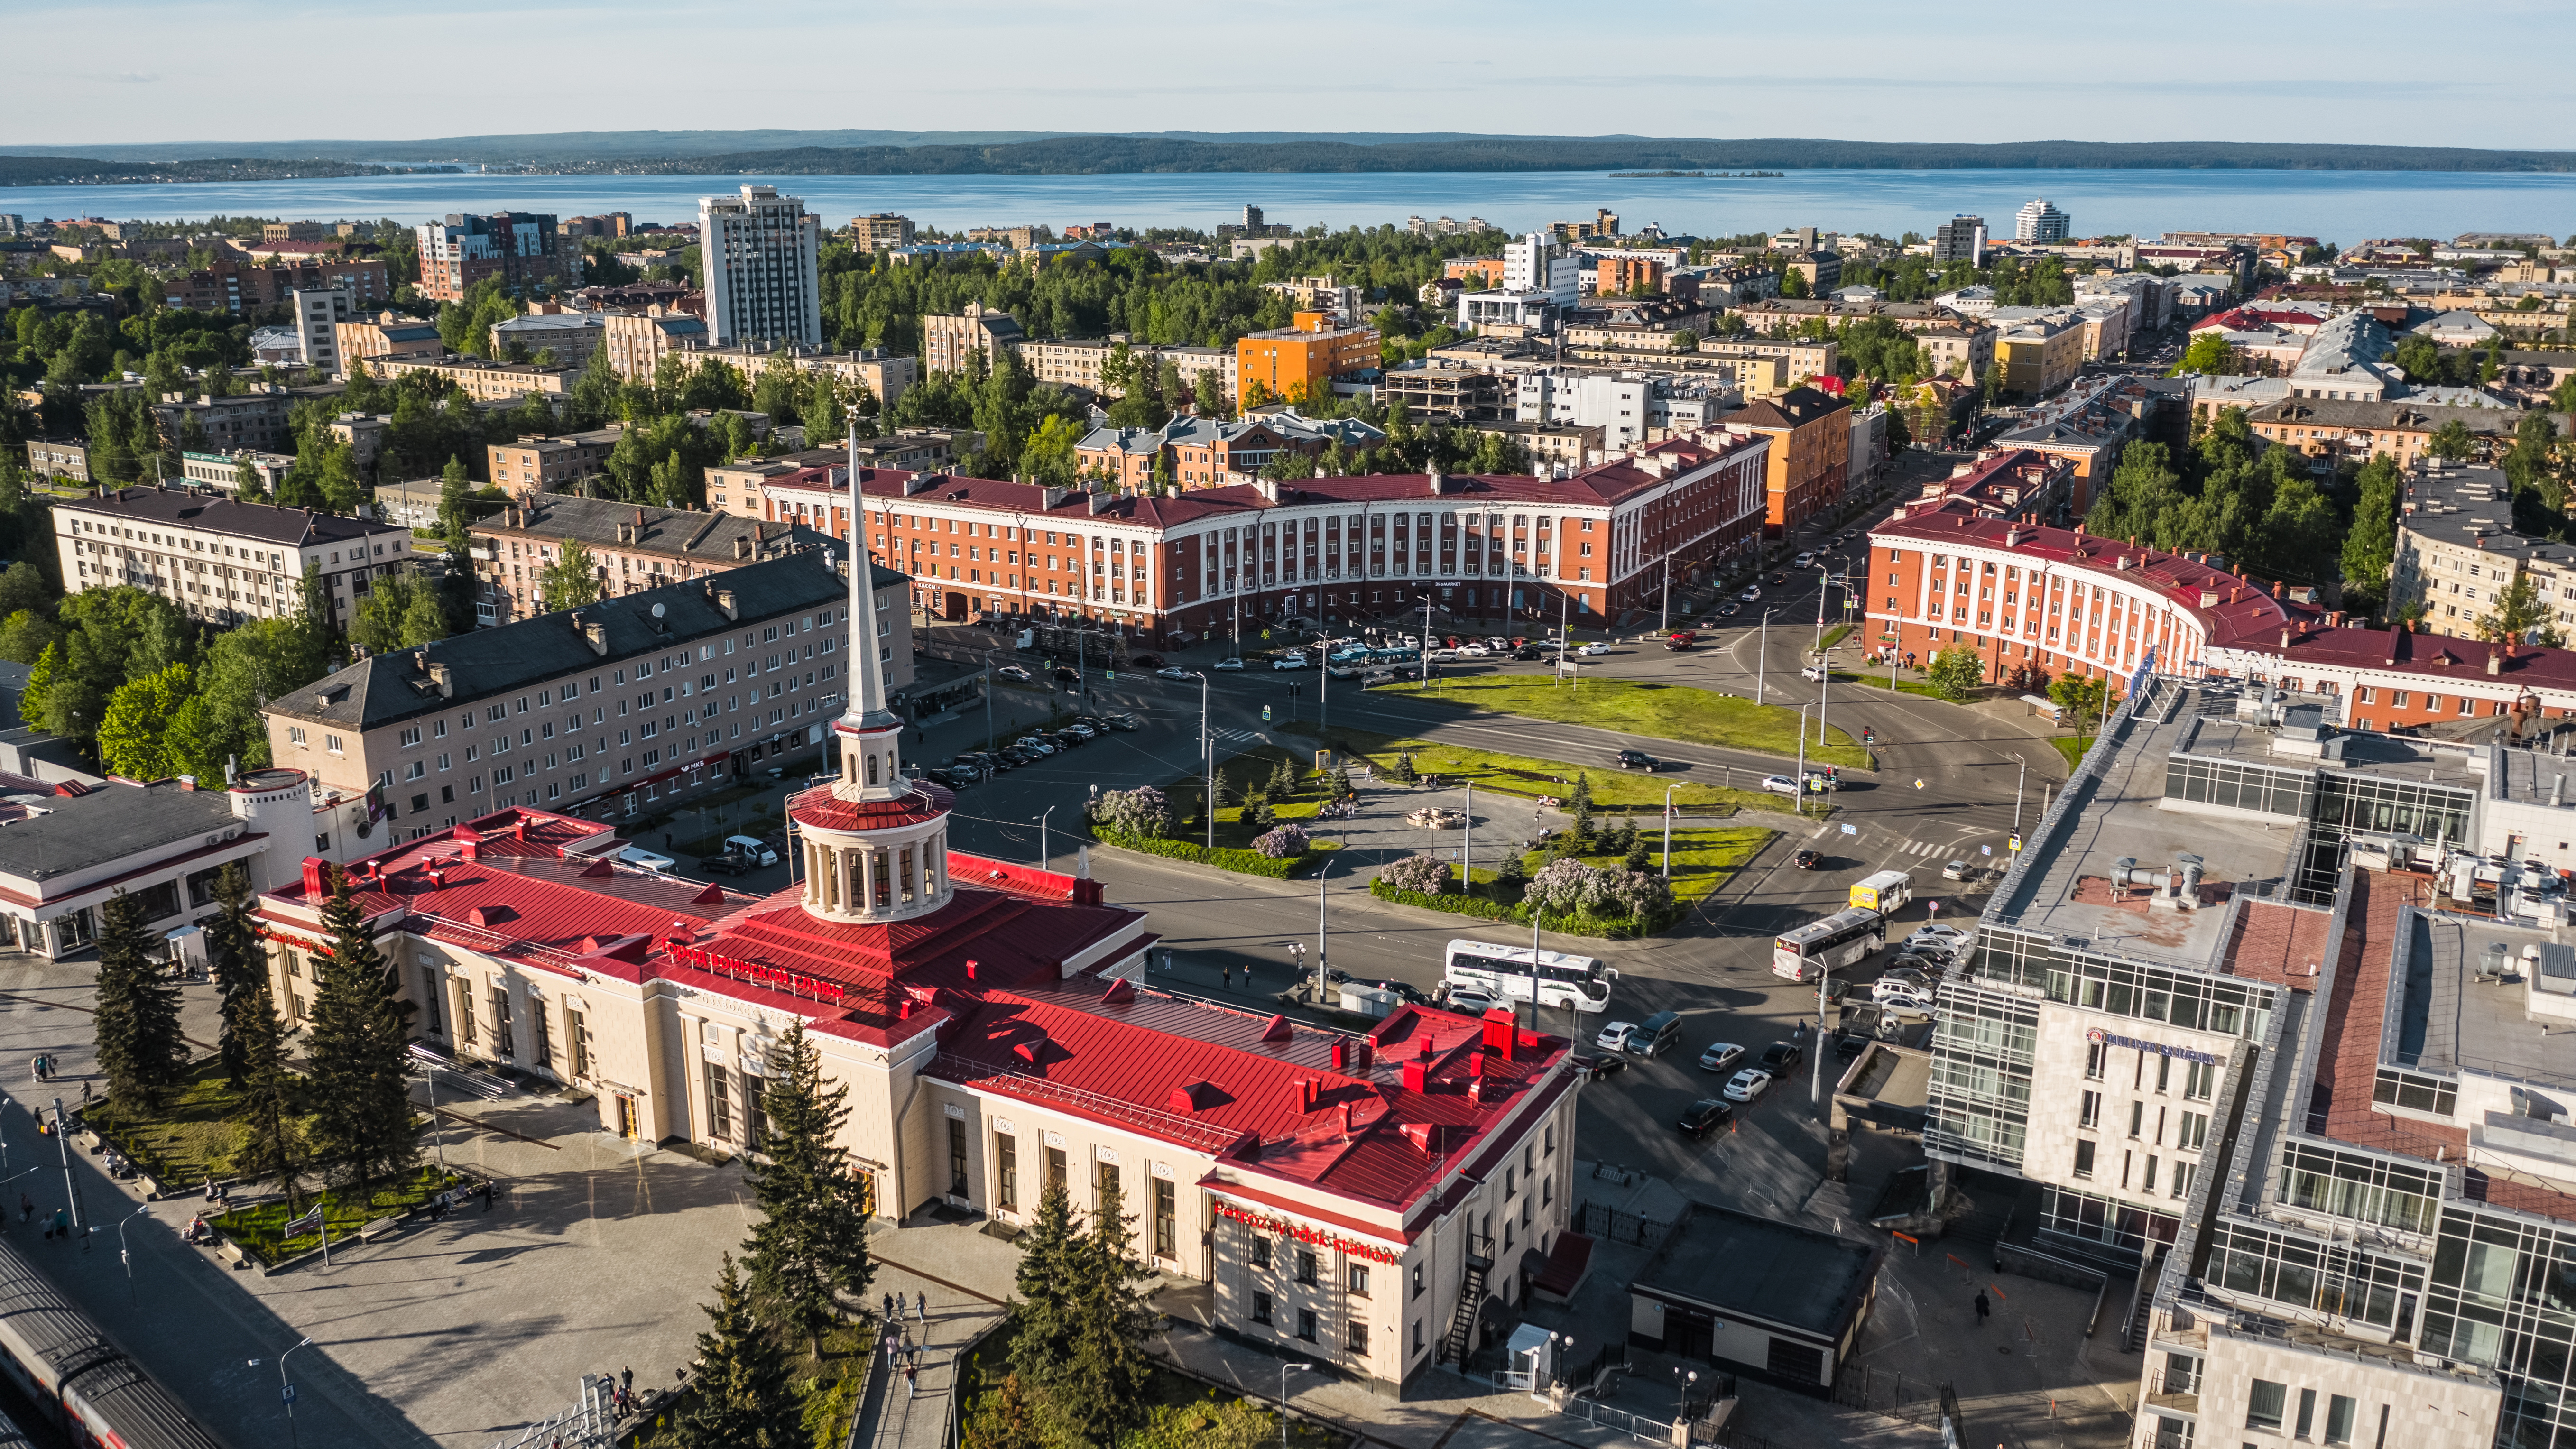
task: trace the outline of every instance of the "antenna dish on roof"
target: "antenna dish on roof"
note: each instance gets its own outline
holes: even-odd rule
[[[664,603],[656,602],[651,606],[651,616],[656,619],[664,618],[665,608]]]

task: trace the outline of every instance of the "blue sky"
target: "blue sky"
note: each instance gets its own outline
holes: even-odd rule
[[[1872,0],[1816,7],[1730,1],[1596,6],[1499,0],[1480,6],[1142,4],[1030,0],[899,8],[777,0],[732,6],[643,0],[618,5],[338,3],[0,3],[16,65],[0,145],[15,150],[180,140],[399,139],[508,132],[759,127],[923,129],[1441,131],[1932,140],[2249,140],[2576,148],[2576,87],[2564,82],[2565,57],[2576,52],[2576,5],[2496,0],[2459,15],[2373,0],[2188,0],[2116,11],[2085,7],[1964,18],[1958,7]]]

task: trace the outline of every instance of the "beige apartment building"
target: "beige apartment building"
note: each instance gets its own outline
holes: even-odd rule
[[[1994,343],[1996,361],[2003,367],[2005,390],[2035,397],[2053,393],[2075,379],[2084,359],[2086,336],[2081,320],[2071,312],[2062,315],[2024,320],[1998,333]]]
[[[923,333],[923,367],[930,372],[968,372],[971,358],[980,353],[989,365],[998,363],[1005,352],[1015,350],[1025,338],[1018,321],[1007,312],[970,302],[959,315],[930,314],[920,317]]]
[[[274,761],[314,776],[316,798],[339,802],[316,811],[317,854],[340,861],[511,805],[569,810],[606,803],[624,813],[750,772],[754,763],[817,743],[843,698],[845,574],[827,550],[810,549],[706,578],[672,582],[584,607],[370,657],[270,703],[264,711]],[[904,578],[871,565],[882,628],[880,655],[890,678],[909,686],[912,668]]]
[[[1103,383],[1102,367],[1123,337],[1113,335],[1107,338],[1030,341],[1017,344],[1013,350],[1037,381],[1079,387],[1114,397],[1120,394]],[[1234,398],[1238,355],[1230,348],[1129,346],[1137,368],[1158,368],[1164,359],[1171,360],[1185,387],[1194,389],[1201,373],[1213,373],[1225,398]]]
[[[1935,376],[1947,374],[1969,382],[1979,381],[1993,361],[1997,328],[1958,322],[1914,329],[1913,336],[1928,373]]]
[[[476,570],[478,624],[488,627],[551,611],[543,596],[543,577],[568,542],[577,541],[588,551],[601,594],[612,597],[636,593],[674,581],[691,580],[814,547],[822,535],[793,528],[771,528],[761,520],[733,514],[657,508],[563,494],[539,495],[479,522],[471,548]]]
[[[915,234],[915,225],[908,216],[880,213],[854,217],[848,225],[849,236],[859,250],[871,253],[885,251],[911,244]]]
[[[2519,576],[2529,576],[2537,600],[2562,634],[2576,634],[2576,547],[2514,531],[2512,488],[2501,468],[2435,465],[2412,474],[2397,534],[2388,591],[2390,610],[2401,613],[2418,604],[2422,610],[2417,632],[2465,638],[2481,637],[2480,625]]]
[[[392,380],[415,373],[432,373],[454,382],[474,401],[511,402],[533,392],[560,400],[579,378],[578,370],[561,367],[550,368],[488,360],[455,354],[369,359],[370,368],[380,379]]]
[[[1723,361],[1778,359],[1785,368],[1782,390],[1799,386],[1820,375],[1831,375],[1838,371],[1839,347],[1831,341],[1775,341],[1755,339],[1733,339],[1722,341],[1702,341],[1695,356]]]
[[[624,423],[607,428],[557,437],[520,436],[514,443],[490,445],[488,452],[489,478],[493,486],[501,487],[522,501],[536,494],[559,492],[565,484],[600,473],[602,464],[624,434]]]
[[[670,353],[702,349],[713,341],[705,318],[685,312],[656,309],[645,312],[611,312],[603,314],[602,347],[608,354],[611,367],[626,381],[644,381],[652,379],[662,357]]]
[[[756,344],[735,344],[693,349],[700,358],[724,362],[741,377],[747,390],[756,385],[761,374],[771,366],[783,366],[800,373],[828,373],[848,387],[865,387],[879,405],[862,412],[881,414],[919,379],[919,360],[877,347],[838,353],[825,353],[806,348]]]
[[[345,627],[374,579],[416,567],[408,530],[400,526],[265,504],[248,504],[191,489],[128,487],[53,505],[52,514],[65,590],[72,593],[124,585],[144,589],[177,603],[190,618],[225,626],[259,618],[292,616],[302,609],[306,571],[316,570],[334,623]]]
[[[371,373],[378,373],[376,359],[438,357],[444,354],[444,344],[434,322],[386,311],[367,317],[333,323],[334,345],[344,374],[352,362],[365,361]]]

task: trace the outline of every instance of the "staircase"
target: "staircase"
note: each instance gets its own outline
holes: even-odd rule
[[[2147,1340],[2156,1284],[2163,1266],[2163,1253],[2161,1249],[2149,1254],[2138,1273],[2133,1292],[2133,1301],[2123,1335],[2122,1348],[2134,1352],[2143,1350]]]
[[[1491,1239],[1470,1236],[1464,1262],[1460,1299],[1452,1323],[1436,1362],[1453,1363],[1463,1370],[1473,1349],[1472,1336],[1485,1291],[1487,1276],[1493,1265]]]

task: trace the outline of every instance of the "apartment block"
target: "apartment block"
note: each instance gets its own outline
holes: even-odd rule
[[[877,213],[853,218],[848,227],[849,236],[859,250],[872,253],[912,244],[916,227],[910,218],[899,214]]]
[[[980,303],[969,302],[959,315],[927,314],[920,319],[923,330],[923,368],[930,373],[962,373],[972,369],[971,359],[980,355],[987,367],[998,364],[1005,352],[1014,350],[1026,339],[1018,321],[1005,311],[985,309]]]
[[[1932,239],[1931,259],[1936,267],[1955,261],[1965,261],[1973,267],[1982,267],[1987,237],[1986,223],[1982,217],[1960,214],[1937,227]]]
[[[818,347],[823,344],[818,275],[820,220],[806,211],[800,198],[780,195],[774,186],[745,184],[736,197],[702,197],[699,207],[699,242],[704,263],[709,326],[718,345],[758,340]]]
[[[1775,397],[1755,401],[1724,419],[1729,427],[1770,440],[1766,481],[1768,497],[1767,527],[1775,536],[1793,529],[1840,498],[1849,481],[1852,432],[1847,401],[1801,385]]]
[[[477,522],[472,552],[477,580],[477,621],[488,628],[550,611],[543,596],[543,578],[569,541],[579,541],[590,553],[595,578],[603,595],[616,598],[678,581],[689,581],[818,546],[822,535],[797,528],[771,528],[756,517],[649,507],[564,494],[534,496]]]
[[[691,351],[712,341],[709,325],[703,317],[680,311],[658,311],[635,313],[610,311],[602,313],[602,345],[619,376],[629,381],[648,381],[653,378],[662,358],[670,353]]]
[[[511,443],[488,446],[488,479],[523,502],[536,495],[562,491],[567,484],[596,475],[624,432],[623,423],[602,429],[556,437],[522,436]]]
[[[2005,390],[2037,398],[2053,393],[2075,379],[2084,359],[2085,333],[2081,319],[2069,310],[2014,323],[2009,329],[1998,329],[1994,344],[1995,361],[2003,367]]]
[[[333,257],[273,266],[219,260],[211,267],[189,272],[164,284],[167,304],[199,311],[218,311],[236,314],[282,304],[296,291],[346,290],[357,305],[382,305],[391,299],[392,285],[384,262]]]
[[[337,348],[336,327],[351,321],[356,309],[356,299],[350,291],[335,288],[320,290],[299,290],[289,295],[302,362],[307,368],[317,368],[333,374],[341,373],[343,359]]]
[[[390,381],[414,373],[428,373],[456,383],[469,397],[482,402],[509,402],[533,393],[560,400],[579,378],[579,370],[563,366],[548,367],[489,360],[461,354],[442,354],[436,357],[425,355],[370,360],[370,368],[379,379]]]
[[[236,493],[240,486],[242,469],[248,466],[262,491],[273,494],[296,459],[291,455],[243,450],[224,453],[182,452],[182,477],[188,485],[214,493]]]
[[[1139,372],[1170,361],[1186,389],[1194,389],[1200,374],[1215,373],[1221,396],[1234,398],[1238,356],[1235,349],[1214,347],[1135,345],[1119,334],[1105,338],[1032,340],[1019,342],[1013,349],[1036,381],[1079,387],[1114,397],[1122,395],[1104,383],[1102,367],[1116,347],[1125,343]]]
[[[224,626],[263,617],[293,617],[303,608],[306,570],[316,570],[332,624],[345,628],[374,579],[414,569],[409,530],[383,523],[262,504],[248,504],[191,489],[121,488],[87,499],[56,503],[52,511],[64,586],[71,593],[118,586],[137,587],[171,600],[190,618]]]
[[[387,310],[368,317],[358,317],[333,323],[333,346],[344,370],[353,362],[367,362],[374,359],[434,357],[444,354],[444,343],[433,320],[405,317]]]
[[[472,287],[487,279],[498,279],[509,294],[524,297],[543,291],[568,290],[581,284],[581,252],[560,235],[555,215],[503,211],[485,216],[456,214],[415,227],[421,294],[432,301],[462,301]]]
[[[1379,334],[1373,329],[1332,327],[1320,314],[1308,314],[1310,325],[1248,334],[1236,344],[1238,396],[1246,398],[1257,386],[1269,398],[1290,400],[1328,390],[1336,380],[1375,371],[1381,363]]]
[[[601,313],[562,310],[559,304],[546,303],[538,309],[490,326],[489,333],[492,355],[507,358],[514,346],[532,361],[551,352],[553,364],[576,371],[584,367],[592,353],[603,344],[606,330],[605,319]]]
[[[62,439],[34,439],[27,444],[27,468],[35,478],[64,480],[86,485],[90,482],[89,463],[90,447],[86,440]]]

